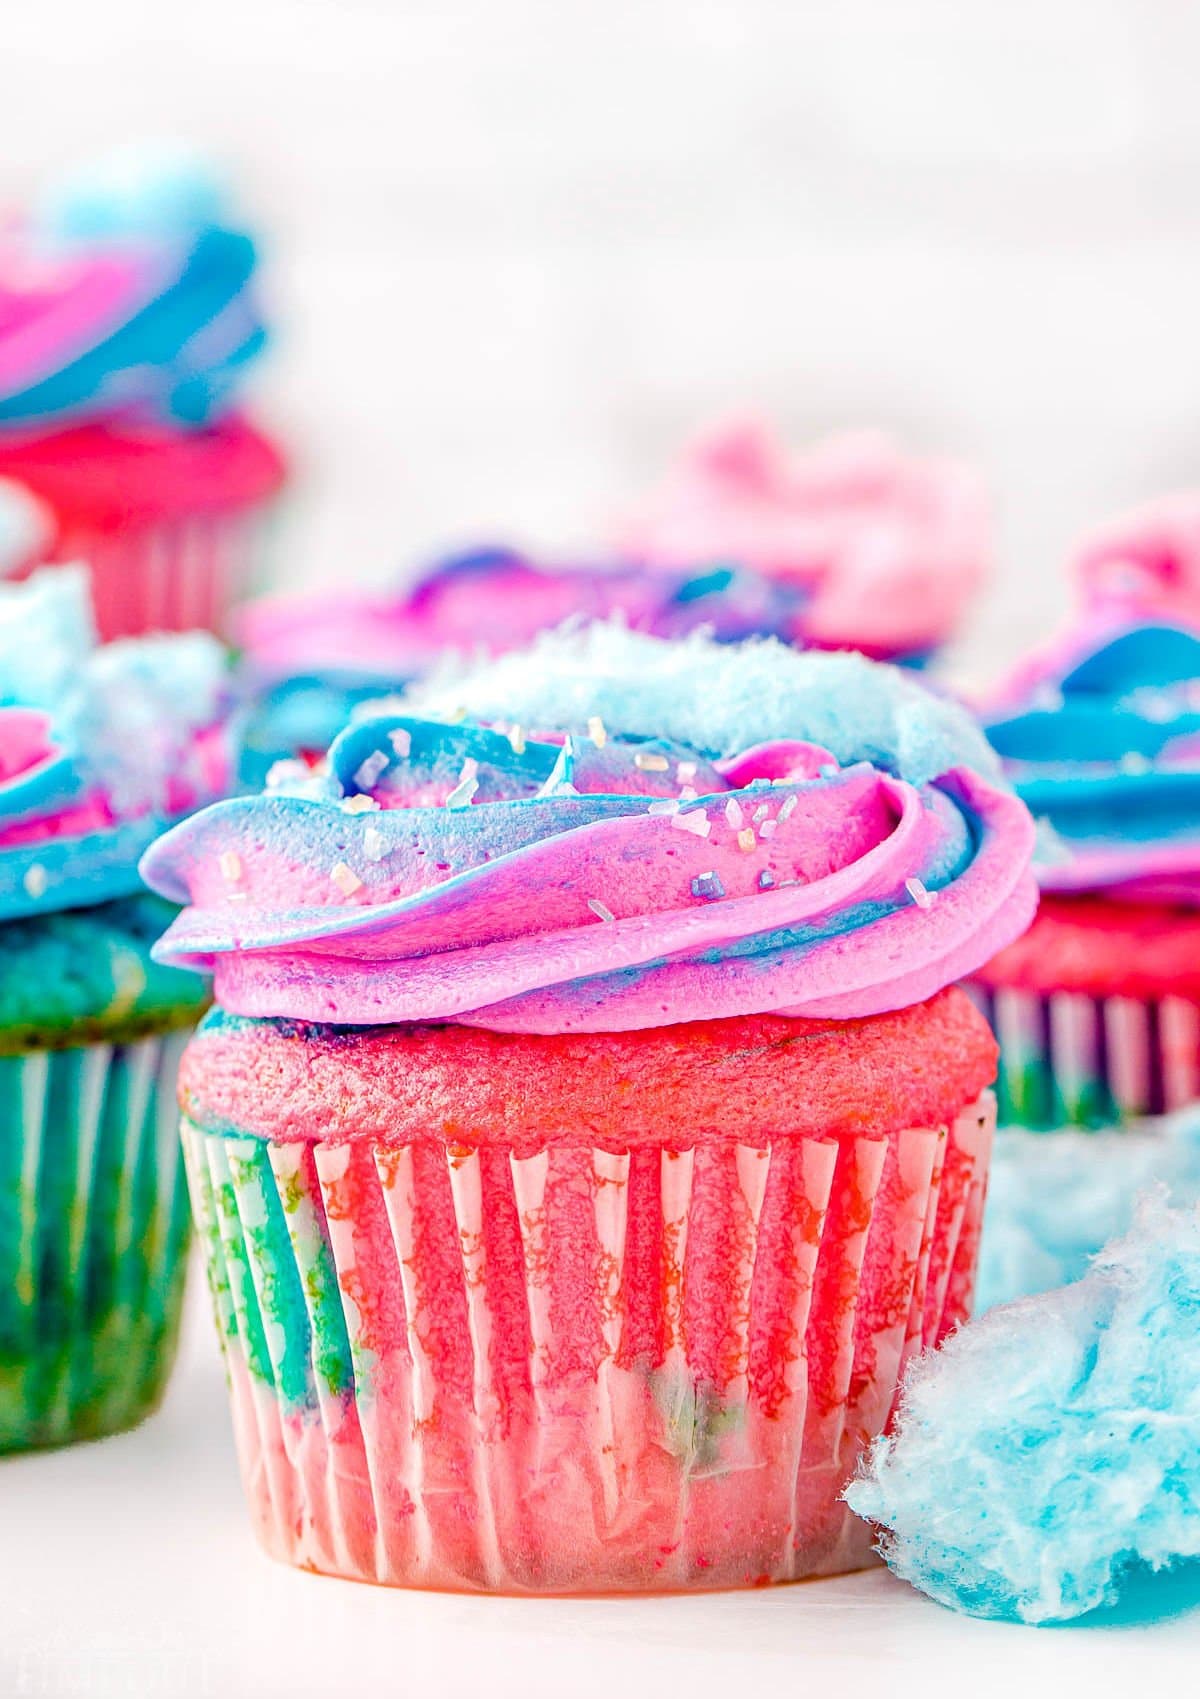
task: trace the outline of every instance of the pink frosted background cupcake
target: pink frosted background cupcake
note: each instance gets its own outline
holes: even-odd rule
[[[668,644],[601,626],[507,658],[412,709],[358,720],[334,743],[326,772],[280,773],[266,794],[213,808],[159,842],[143,865],[153,887],[188,905],[157,951],[162,961],[212,970],[218,1006],[188,1050],[180,1086],[190,1178],[230,1380],[239,1450],[257,1532],[272,1553],[307,1567],[392,1584],[538,1593],[756,1585],[865,1564],[872,1538],[838,1497],[864,1446],[886,1423],[904,1362],[968,1313],[993,1111],[994,1039],[952,982],[1021,931],[1033,907],[1029,815],[993,778],[990,752],[966,717],[895,672],[849,656],[802,656],[775,645]]]

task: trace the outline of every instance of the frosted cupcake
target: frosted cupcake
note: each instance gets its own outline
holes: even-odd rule
[[[150,885],[187,906],[156,953],[163,962],[214,971],[218,1004],[187,1051],[181,1079],[185,1148],[230,1381],[245,1480],[258,1532],[272,1553],[307,1567],[391,1584],[523,1592],[594,1592],[753,1585],[866,1564],[872,1537],[838,1500],[863,1446],[886,1422],[904,1362],[961,1320],[969,1306],[991,1124],[994,1039],[953,982],[1026,925],[1034,902],[1029,815],[992,777],[988,748],[965,715],[857,656],[801,656],[776,645],[671,644],[599,626],[506,658],[413,710],[355,723],[332,746],[328,772],[212,808],[164,837],[142,863]]]
[[[112,156],[46,198],[0,234],[0,475],[21,484],[50,508],[56,525],[47,558],[90,560],[102,635],[222,625],[229,601],[249,589],[264,507],[278,489],[283,472],[278,450],[237,411],[237,396],[266,339],[257,298],[255,244],[230,222],[225,193],[203,162],[188,154],[129,151]]]
[[[248,727],[245,751],[248,778],[261,783],[274,759],[287,755],[319,756],[360,704],[395,692],[420,679],[448,657],[495,655],[517,648],[564,621],[618,617],[633,629],[674,638],[704,627],[722,642],[767,635],[797,639],[804,596],[790,587],[745,570],[724,567],[699,575],[644,571],[615,561],[574,566],[545,564],[503,547],[484,547],[445,558],[396,593],[346,590],[266,597],[240,610],[236,630],[244,654],[246,687],[257,706]]]
[[[1044,828],[1041,908],[1031,929],[975,976],[973,989],[1001,1040],[1000,1118],[1037,1128],[1068,1124],[1100,1126],[1177,1108],[1200,1097],[1200,634],[1124,594],[1101,597],[1066,638],[1027,664],[1010,686],[987,729],[1019,792]]]
[[[153,963],[149,947],[173,911],[140,886],[137,857],[166,824],[226,791],[230,769],[223,657],[215,641],[201,634],[96,647],[84,575],[64,568],[0,590],[0,1452],[93,1437],[128,1426],[155,1405],[174,1351],[187,1231],[187,1204],[177,1147],[173,1084],[184,1034],[206,1006],[207,988],[197,976]]]
[[[830,438],[799,454],[790,454],[760,425],[736,423],[693,443],[661,486],[619,525],[614,541],[621,554],[654,570],[695,572],[734,564],[786,586],[804,605],[793,617],[793,638],[821,648],[855,648],[875,657],[918,665],[953,635],[987,574],[991,558],[990,518],[984,489],[975,473],[960,463],[904,456],[883,436],[865,433]]]

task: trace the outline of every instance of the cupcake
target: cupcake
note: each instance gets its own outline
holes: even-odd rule
[[[975,473],[960,463],[904,456],[883,436],[865,433],[828,438],[800,454],[790,454],[757,423],[733,423],[693,442],[660,487],[620,523],[614,541],[621,554],[654,570],[694,572],[732,563],[763,575],[804,600],[795,628],[808,646],[856,649],[875,657],[919,665],[953,635],[987,574],[991,556],[990,520],[985,492]]]
[[[0,476],[20,484],[50,509],[55,530],[43,558],[91,561],[99,626],[105,638],[159,628],[222,627],[230,600],[248,589],[267,505],[282,481],[279,451],[238,411],[238,392],[266,340],[256,294],[254,243],[229,221],[224,191],[201,161],[189,154],[131,151],[115,155],[51,195],[0,234]]]
[[[247,782],[261,783],[273,760],[291,755],[320,756],[354,710],[424,677],[446,658],[501,654],[566,621],[618,617],[634,629],[672,638],[703,628],[723,642],[770,634],[789,641],[798,636],[802,596],[792,588],[743,569],[723,567],[700,574],[652,573],[615,561],[563,566],[539,562],[506,547],[482,547],[443,558],[398,592],[326,591],[265,597],[239,610],[236,633],[244,653],[246,686],[256,706],[248,725],[245,752]]]
[[[174,1082],[183,1039],[207,1003],[206,986],[196,975],[153,963],[149,948],[173,912],[139,883],[137,858],[164,826],[224,792],[230,767],[222,653],[213,639],[197,634],[96,647],[84,574],[64,568],[0,590],[0,1208],[0,1453],[92,1437],[127,1427],[153,1407],[164,1385],[174,1350],[187,1237],[187,1201],[177,1150]]]
[[[1029,815],[994,779],[990,751],[968,719],[897,673],[852,656],[800,655],[775,644],[676,643],[605,625],[554,635],[398,712],[356,722],[334,742],[325,772],[280,775],[264,795],[217,805],[167,834],[142,862],[149,884],[184,909],[155,953],[162,963],[214,972],[217,1004],[184,1055],[180,1092],[189,1175],[229,1377],[243,1475],[259,1536],[274,1555],[312,1569],[397,1585],[549,1594],[743,1586],[844,1570],[870,1562],[871,1534],[838,1500],[866,1442],[886,1424],[905,1361],[963,1319],[970,1300],[993,1108],[994,1039],[953,981],[1025,926],[1034,902]]]
[[[987,730],[1019,793],[1043,826],[1042,903],[1032,928],[973,977],[972,991],[994,1025],[1001,1044],[1000,1118],[1034,1128],[1102,1126],[1176,1109],[1200,1097],[1200,636],[1157,596],[1153,606],[1123,592],[1099,597],[1066,637],[1023,667],[995,708]]]

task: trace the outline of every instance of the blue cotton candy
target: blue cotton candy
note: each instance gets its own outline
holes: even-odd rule
[[[776,739],[800,739],[825,747],[844,765],[863,758],[919,786],[959,766],[995,779],[998,761],[971,716],[957,704],[933,694],[909,673],[850,653],[799,652],[771,639],[730,648],[700,634],[670,644],[612,622],[549,632],[528,649],[503,656],[460,677],[444,673],[412,691],[419,713],[449,719],[456,715],[585,733],[591,716],[599,716],[611,730],[637,736],[661,737],[719,757]]]
[[[1130,1235],[1104,1249],[1085,1278],[1070,1286],[993,1310],[916,1362],[905,1384],[896,1431],[880,1439],[845,1497],[858,1514],[881,1525],[879,1550],[896,1573],[939,1601],[973,1615],[1046,1623],[1074,1618],[1116,1598],[1124,1574],[1134,1564],[1156,1569],[1200,1555],[1200,1211],[1173,1209],[1157,1193],[1139,1201]]]
[[[128,237],[138,240],[188,238],[201,229],[221,223],[229,194],[211,158],[182,142],[158,144],[136,143],[113,149],[86,167],[73,172],[47,192],[32,211],[38,229],[60,240],[90,242]]]
[[[994,1143],[976,1286],[975,1313],[979,1315],[996,1304],[1035,1294],[1083,1277],[1090,1262],[1105,1244],[1130,1228],[1138,1195],[1155,1180],[1167,1185],[1172,1203],[1182,1205],[1200,1200],[1200,1113],[1193,1109],[1121,1130],[1101,1132],[1001,1130]]]

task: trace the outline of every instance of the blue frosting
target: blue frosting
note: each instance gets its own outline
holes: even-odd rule
[[[1157,1195],[1140,1203],[1131,1233],[1102,1252],[1086,1277],[1073,1285],[993,1310],[917,1361],[907,1379],[896,1429],[878,1441],[861,1477],[845,1493],[857,1513],[882,1526],[880,1550],[895,1572],[943,1603],[975,1615],[1045,1623],[1069,1620],[1113,1601],[1135,1566],[1156,1570],[1200,1555],[1200,1389],[1195,1338],[1200,1327],[1200,1213],[1169,1208]]]
[[[1057,679],[1048,676],[1031,685],[1017,705],[988,723],[988,734],[1021,796],[1036,817],[1047,820],[1058,840],[1055,865],[1046,870],[1044,883],[1058,887],[1101,888],[1138,878],[1147,851],[1169,856],[1173,873],[1196,879],[1200,871],[1200,637],[1185,629],[1149,622],[1111,630],[1079,649]]]
[[[247,367],[266,345],[266,334],[253,285],[258,255],[252,237],[228,225],[221,186],[194,155],[172,153],[157,155],[134,152],[63,186],[45,202],[29,234],[52,254],[145,252],[147,282],[121,322],[98,331],[95,340],[83,351],[65,350],[62,362],[38,382],[0,395],[0,424],[68,421],[132,408],[183,425],[200,425],[222,411]]]
[[[138,891],[137,859],[158,833],[185,813],[180,797],[196,807],[220,794],[196,748],[197,735],[222,721],[228,709],[224,652],[216,640],[204,633],[148,638],[96,647],[84,571],[58,568],[35,575],[26,585],[0,588],[0,833],[46,825],[50,835],[35,834],[28,842],[0,843],[0,920],[101,902]],[[44,728],[42,752],[29,764],[13,761],[14,739],[26,736],[30,724]],[[90,808],[81,830],[70,812],[87,807],[102,795],[108,818],[96,821]]]

